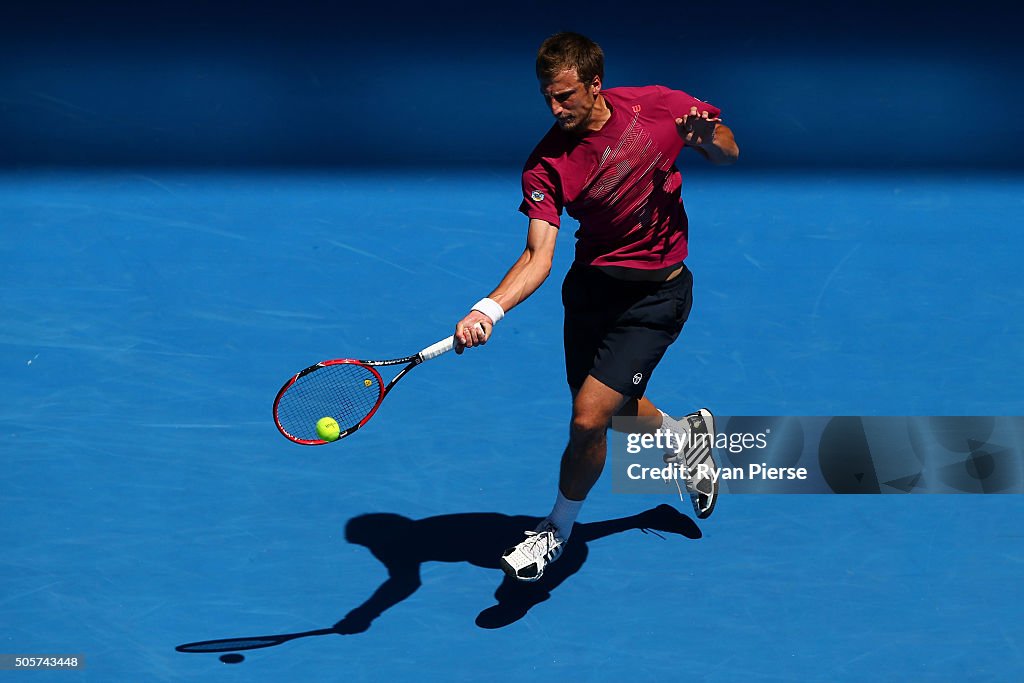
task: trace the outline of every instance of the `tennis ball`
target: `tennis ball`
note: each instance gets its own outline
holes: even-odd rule
[[[337,440],[340,435],[340,428],[336,420],[331,417],[323,417],[316,422],[316,430],[319,437],[325,441],[329,442]]]

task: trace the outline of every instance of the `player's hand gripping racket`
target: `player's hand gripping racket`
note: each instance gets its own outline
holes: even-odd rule
[[[393,387],[414,367],[454,349],[454,335],[425,348],[413,356],[389,360],[368,360],[342,359],[326,360],[304,369],[287,381],[277,394],[273,407],[274,420],[280,432],[293,442],[304,445],[322,445],[330,442],[321,438],[315,427],[320,418],[330,416],[336,420],[340,429],[339,439],[350,435],[369,421]],[[376,367],[407,364],[386,386]]]

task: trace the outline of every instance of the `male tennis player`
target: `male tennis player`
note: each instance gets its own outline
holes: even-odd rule
[[[739,152],[730,129],[721,123],[720,109],[682,92],[658,86],[603,89],[603,52],[596,43],[577,33],[558,33],[543,42],[535,62],[540,89],[556,122],[530,155],[523,172],[521,212],[529,218],[526,248],[494,291],[456,325],[456,351],[485,343],[504,314],[530,296],[549,276],[562,208],[579,221],[575,260],[563,283],[565,363],[573,402],[569,442],[562,456],[559,489],[553,510],[523,542],[505,551],[501,564],[508,575],[527,582],[539,579],[548,563],[558,558],[587,495],[602,473],[606,457],[606,432],[614,415],[635,416],[644,430],[670,429],[682,438],[683,448],[666,455],[666,461],[685,466],[690,475],[687,484],[697,516],[705,519],[714,509],[718,491],[711,447],[715,434],[712,414],[704,408],[678,422],[656,408],[644,395],[652,372],[683,326],[691,309],[692,277],[686,266],[688,222],[681,200],[681,176],[674,162],[684,147],[691,147],[713,164],[733,164]]]

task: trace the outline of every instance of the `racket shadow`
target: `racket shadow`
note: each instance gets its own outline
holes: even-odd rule
[[[176,647],[178,652],[213,653],[266,648],[301,638],[326,635],[351,635],[364,632],[386,611],[414,594],[422,585],[420,569],[425,562],[464,562],[483,568],[500,571],[499,562],[502,551],[521,540],[524,531],[536,527],[537,517],[513,516],[496,513],[465,513],[444,515],[415,520],[393,513],[373,513],[354,517],[345,526],[346,541],[366,547],[384,566],[388,576],[371,595],[332,627],[296,633],[219,639],[184,644]],[[504,576],[494,595],[496,603],[480,612],[474,623],[480,628],[495,629],[510,625],[525,616],[532,607],[549,599],[554,590],[583,566],[589,553],[589,543],[630,530],[677,535],[698,540],[702,535],[694,521],[671,506],[663,504],[633,516],[575,525],[571,540],[559,560],[548,567],[541,579],[532,583],[523,583]]]

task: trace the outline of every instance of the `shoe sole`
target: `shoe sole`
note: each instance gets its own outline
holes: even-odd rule
[[[503,556],[500,561],[500,565],[505,574],[509,577],[517,581],[530,583],[539,580],[543,575],[543,570],[536,577],[521,577],[517,574],[515,569],[510,565]]]
[[[717,481],[714,481],[710,507],[705,511],[695,510],[698,519],[707,519],[713,512],[717,504],[719,489],[719,485]]]
[[[701,511],[694,505],[698,519],[706,519],[712,514],[716,506],[719,492],[719,483],[716,478],[713,482],[711,500],[711,506],[705,511]],[[698,411],[704,421],[710,435],[712,444],[713,444],[716,437],[715,424],[715,420],[713,415],[707,408],[703,408]],[[719,470],[718,464],[714,457],[713,445],[712,445],[709,452],[716,469]]]

